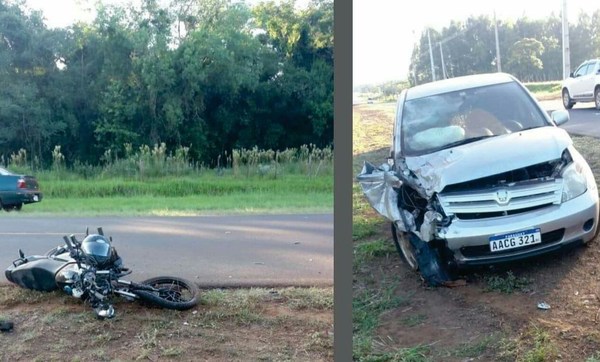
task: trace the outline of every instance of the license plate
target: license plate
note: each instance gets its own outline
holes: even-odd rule
[[[489,238],[490,248],[491,252],[495,252],[522,247],[528,245],[537,244],[541,243],[541,237],[540,228],[533,228],[535,229],[530,229],[507,234],[496,235]]]
[[[38,195],[34,195],[33,197],[33,201],[37,202],[38,201],[39,201]]]

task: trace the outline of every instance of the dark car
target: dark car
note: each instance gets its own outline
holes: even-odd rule
[[[19,210],[21,209],[23,204],[35,203],[41,201],[43,196],[39,189],[39,185],[35,177],[24,175],[18,175],[0,167],[0,207],[6,211]]]

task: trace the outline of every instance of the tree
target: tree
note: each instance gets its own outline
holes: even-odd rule
[[[543,44],[538,40],[530,38],[525,38],[516,42],[515,42],[509,51],[509,60],[507,64],[507,68],[520,79],[524,81],[532,81],[536,79],[536,75],[543,69],[543,63],[540,57],[544,50]]]

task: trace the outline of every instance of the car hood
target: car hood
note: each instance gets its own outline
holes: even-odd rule
[[[416,157],[407,157],[405,161],[406,165],[416,176],[429,197],[440,192],[448,185],[469,181],[560,158],[564,150],[571,145],[572,141],[565,130],[552,126],[547,126],[489,138],[463,145]]]

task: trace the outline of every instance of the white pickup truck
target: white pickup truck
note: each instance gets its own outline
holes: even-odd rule
[[[571,73],[569,77],[563,81],[562,90],[562,98],[563,104],[566,109],[571,109],[576,102],[595,102],[595,107],[600,110],[600,59],[592,59],[584,62],[579,66],[575,72]]]

